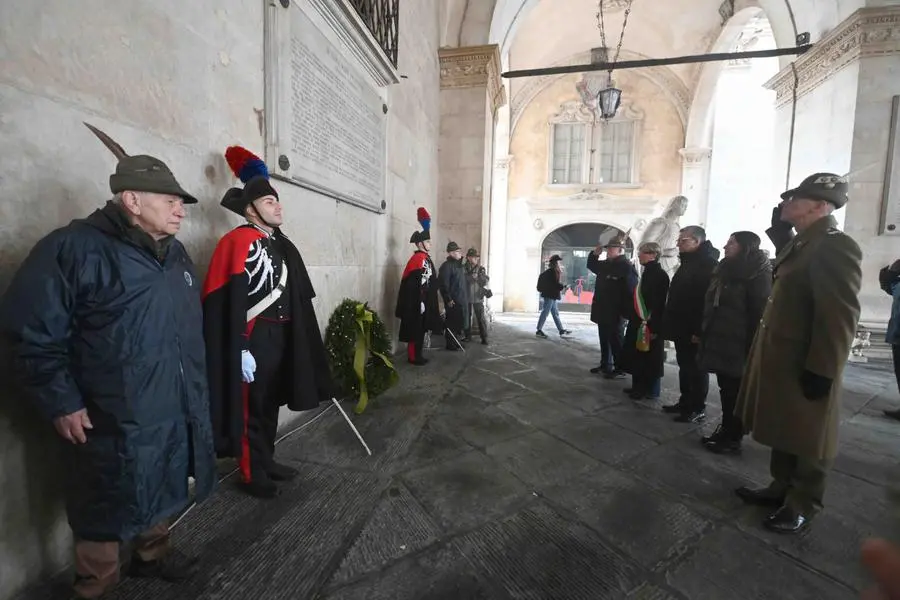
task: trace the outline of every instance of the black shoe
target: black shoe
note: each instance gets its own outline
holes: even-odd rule
[[[547,339],[548,336],[543,332],[543,331],[540,330],[536,331],[535,335],[540,338]]]
[[[481,344],[486,346],[487,344],[488,346],[488,340],[486,338],[482,338],[481,340]]]
[[[273,462],[266,470],[266,472],[270,479],[276,482],[282,481],[289,481],[295,478],[300,473],[297,469],[281,464]]]
[[[674,422],[687,423],[698,423],[702,421],[706,418],[705,412],[701,411],[695,411],[691,412],[683,412],[674,418]]]
[[[794,534],[799,533],[809,526],[809,519],[801,513],[788,506],[783,506],[763,521],[764,527],[775,532],[785,534]]]
[[[128,573],[131,577],[146,578],[155,578],[170,582],[179,582],[189,579],[197,572],[199,564],[199,558],[185,555],[174,549],[161,559],[150,561],[145,561],[136,556],[132,558]]]
[[[627,395],[631,395],[633,391],[633,389],[632,387],[628,387],[621,390]]]
[[[663,412],[667,413],[674,414],[678,413],[679,414],[684,412],[682,403],[675,403],[677,404],[663,406],[662,408]]]
[[[759,506],[770,506],[779,507],[784,504],[785,498],[785,494],[776,494],[768,488],[753,489],[746,487],[740,487],[735,490],[736,495],[742,499],[746,503]]]
[[[260,498],[269,499],[273,498],[277,495],[278,491],[277,487],[271,479],[259,479],[248,483],[244,482],[239,482],[238,487],[250,495]]]
[[[900,420],[900,409],[896,409],[894,410],[884,410],[883,412],[884,416],[897,420]]]
[[[719,441],[725,437],[725,433],[723,425],[719,424],[711,435],[702,437],[700,442],[704,445],[710,443]]]
[[[445,350],[450,351],[458,351],[460,350],[460,346],[456,345],[447,345],[445,349]]]
[[[709,442],[704,445],[705,448],[710,451],[717,454],[737,454],[741,453],[742,447],[741,441],[727,438],[728,437],[723,437]]]
[[[572,332],[571,330],[563,329],[564,330],[560,331],[559,335],[562,336],[571,334]]]
[[[606,369],[602,366],[596,366],[598,367],[591,368],[590,371],[593,374],[598,374],[605,375],[606,373]]]
[[[622,371],[615,370],[608,372],[604,373],[604,378],[612,380],[617,380],[624,379],[627,375]]]

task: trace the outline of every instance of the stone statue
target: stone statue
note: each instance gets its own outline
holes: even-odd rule
[[[684,196],[679,195],[672,198],[661,216],[651,220],[644,233],[640,243],[653,242],[658,243],[663,251],[659,262],[671,279],[679,264],[677,241],[680,229],[679,218],[685,214],[689,200]]]

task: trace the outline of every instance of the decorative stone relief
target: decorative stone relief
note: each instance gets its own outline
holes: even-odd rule
[[[721,20],[721,24],[724,25],[733,17],[735,13],[734,0],[724,0],[719,7],[718,12],[720,16]]]
[[[683,148],[679,150],[679,153],[682,157],[683,164],[686,166],[701,166],[711,158],[711,148],[701,148]]]
[[[439,48],[440,72],[440,79],[441,89],[447,89],[477,87],[486,87],[489,94],[494,112],[506,103],[505,90],[500,77],[501,67],[498,44],[456,48]]]
[[[647,78],[661,89],[668,97],[675,107],[683,126],[686,127],[690,109],[691,95],[683,81],[667,67],[662,66],[637,69],[632,71],[635,75]],[[536,96],[558,79],[567,75],[561,74],[528,78],[527,83],[519,88],[511,100],[511,134],[514,130],[525,109]],[[591,52],[577,54],[552,66],[568,66],[582,64],[589,64],[591,60]],[[641,60],[649,57],[623,48],[620,55],[620,60]]]
[[[900,54],[900,5],[872,8],[864,8],[857,11],[794,62],[798,79],[797,97],[809,93],[853,61],[870,57]],[[792,101],[794,78],[790,64],[765,84],[767,88],[776,91],[776,107],[784,106]]]

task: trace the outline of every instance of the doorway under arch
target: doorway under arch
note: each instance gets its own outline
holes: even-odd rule
[[[563,268],[562,283],[566,286],[559,307],[560,311],[579,312],[589,312],[593,296],[596,276],[587,269],[587,259],[590,252],[599,244],[605,244],[616,236],[622,234],[621,230],[613,226],[601,223],[575,223],[558,228],[549,233],[542,243],[541,256],[541,270],[547,268],[550,257],[558,254],[562,259],[561,264]],[[630,237],[625,241],[626,253],[630,260],[633,255],[633,243]]]

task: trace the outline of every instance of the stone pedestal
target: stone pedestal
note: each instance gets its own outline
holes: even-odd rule
[[[689,199],[688,209],[682,220],[682,225],[697,224],[706,228],[708,214],[710,179],[711,149],[706,147],[692,147],[679,150],[682,160],[682,177],[681,194]]]
[[[448,240],[456,241],[462,248],[477,247],[486,257],[488,241],[488,225],[485,221],[490,209],[493,154],[494,121],[497,110],[505,101],[501,83],[499,50],[497,45],[440,49],[440,117],[437,229],[439,233],[435,240],[433,254],[439,259]]]

